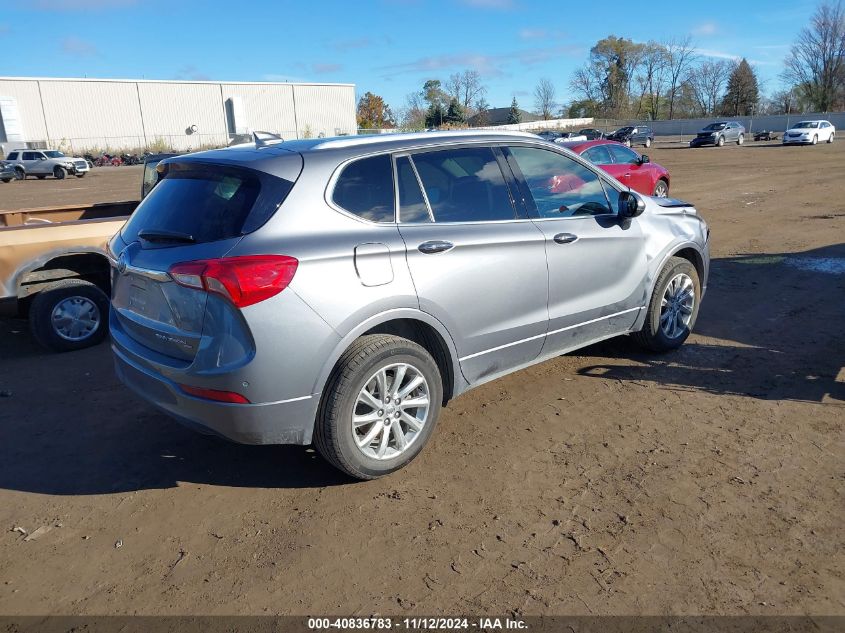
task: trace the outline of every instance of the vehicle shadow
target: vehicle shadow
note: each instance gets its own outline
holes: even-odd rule
[[[231,443],[216,437],[202,435],[183,427],[138,399],[120,384],[114,373],[108,343],[68,354],[54,354],[41,349],[31,338],[25,321],[9,320],[0,322],[0,488],[46,494],[73,495],[103,494],[175,487],[181,482],[250,488],[315,488],[351,482],[328,464],[312,449],[304,446],[248,446]]]
[[[580,375],[656,384],[664,388],[701,391],[721,395],[739,395],[768,400],[788,400],[845,404],[845,334],[842,327],[845,313],[845,243],[801,253],[753,255],[713,260],[708,290],[692,338],[678,351],[662,355],[645,354],[629,339],[614,339],[583,350],[579,354],[609,360],[579,368]]]

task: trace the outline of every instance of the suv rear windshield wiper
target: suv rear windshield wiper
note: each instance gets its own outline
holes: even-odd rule
[[[165,242],[194,243],[196,240],[192,235],[182,232],[166,230],[142,229],[137,234],[140,239],[150,242],[156,243]]]

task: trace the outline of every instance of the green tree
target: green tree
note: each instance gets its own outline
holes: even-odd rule
[[[456,98],[451,98],[444,120],[446,123],[455,124],[465,123],[466,119],[464,110],[462,106]]]
[[[521,114],[516,97],[515,95],[512,100],[512,103],[508,114],[507,121],[508,124],[517,124],[521,122]]]
[[[450,96],[442,87],[441,80],[433,79],[425,82],[422,89],[423,98],[429,106],[440,106],[441,108],[445,109],[450,100]]]
[[[438,128],[446,122],[446,113],[441,103],[434,103],[427,109],[425,120],[425,124],[427,128]]]
[[[645,45],[636,43],[631,40],[610,35],[606,38],[599,40],[590,52],[589,60],[584,67],[576,71],[570,83],[571,87],[582,100],[601,103],[601,114],[614,117],[625,117],[630,111],[630,97],[635,70],[640,63]]]
[[[722,113],[727,116],[750,115],[758,103],[760,97],[758,81],[753,69],[744,57],[740,62],[735,65],[728,80],[727,89],[722,101]]]
[[[357,106],[357,123],[359,128],[368,129],[374,129],[391,128],[395,127],[395,121],[390,109],[382,97],[370,92],[366,92],[359,100]]]

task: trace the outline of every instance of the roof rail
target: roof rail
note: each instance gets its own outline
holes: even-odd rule
[[[253,135],[255,147],[258,148],[268,146],[273,142],[282,142],[285,140],[278,135],[273,133],[262,131],[253,131]]]

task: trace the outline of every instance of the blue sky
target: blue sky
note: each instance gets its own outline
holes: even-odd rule
[[[395,109],[428,78],[448,79],[449,74],[467,68],[479,69],[488,88],[487,100],[493,106],[507,106],[515,94],[523,108],[533,109],[533,87],[545,76],[555,84],[559,102],[572,98],[568,85],[573,70],[584,63],[590,47],[609,33],[642,41],[692,36],[700,54],[719,58],[747,57],[759,72],[766,94],[778,88],[783,58],[800,28],[807,24],[817,2],[763,0],[690,2],[675,1],[577,3],[522,0],[380,0],[289,2],[262,0],[224,1],[174,0],[26,0],[4,3],[0,16],[0,75],[31,76],[339,82],[356,83],[358,95],[368,90],[383,95]]]

